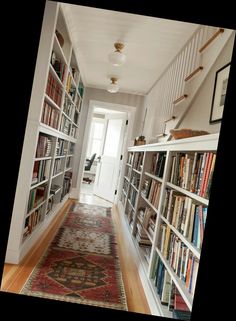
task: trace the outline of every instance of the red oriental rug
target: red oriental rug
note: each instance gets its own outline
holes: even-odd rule
[[[111,214],[111,208],[84,204],[74,203],[68,212],[57,234],[47,250],[29,277],[21,291],[22,294],[78,303],[123,310],[127,310],[127,306],[123,283],[121,275],[120,264],[117,252],[117,246]]]

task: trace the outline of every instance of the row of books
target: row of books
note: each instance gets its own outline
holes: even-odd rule
[[[61,172],[63,169],[64,163],[63,165],[64,159],[65,158],[61,159],[63,158],[57,158],[59,159],[55,159],[53,171],[53,175],[55,175]]]
[[[164,206],[162,214],[169,222],[173,226],[190,242],[191,242],[199,249],[201,249],[206,221],[207,215],[207,207],[203,205],[194,203],[192,199],[176,191],[170,190],[167,189],[164,202]]]
[[[34,208],[38,206],[39,204],[43,202],[46,196],[47,190],[47,185],[45,184],[40,186],[39,186],[31,190],[29,195],[28,206],[27,212],[29,212]]]
[[[70,133],[71,126],[71,122],[68,119],[68,118],[63,115],[62,116],[61,124],[60,128],[60,132],[61,130],[64,134],[69,135]]]
[[[155,215],[151,216],[149,220],[147,230],[152,240],[154,238],[154,234],[156,223],[156,212]]]
[[[64,140],[59,138],[57,142],[56,143],[56,156],[62,156],[66,154],[67,148],[67,142]]]
[[[61,86],[53,76],[51,73],[49,73],[48,78],[46,90],[46,94],[60,107],[61,106],[62,94],[62,88]]]
[[[159,152],[152,155],[152,161],[150,171],[150,173],[161,178],[163,177],[163,175],[165,164],[166,156],[166,152]]]
[[[140,175],[135,173],[134,171],[134,174],[131,180],[131,182],[138,190],[139,186],[140,180]]]
[[[73,86],[72,77],[70,73],[69,72],[66,84],[66,90],[69,95],[70,95],[72,100],[74,101],[76,96],[76,89],[74,85]]]
[[[73,125],[72,126],[70,136],[74,137],[75,139],[76,137],[77,131],[77,127]]]
[[[55,108],[53,107],[45,101],[44,100],[44,104],[41,118],[41,122],[53,128],[57,129],[58,127],[58,126],[60,115],[59,111]]]
[[[137,191],[133,189],[130,189],[129,199],[133,207],[135,207],[136,199],[137,195]]]
[[[130,180],[132,172],[132,168],[128,166],[126,167],[126,171],[125,175],[128,179],[129,180]]]
[[[149,224],[149,220],[151,217],[155,217],[156,215],[150,207],[144,207],[146,208],[141,207],[138,209],[137,216],[142,225],[144,229],[147,229]]]
[[[72,172],[71,171],[67,171],[64,176],[63,181],[62,187],[61,200],[63,199],[65,195],[69,193],[71,185],[72,176]]]
[[[164,265],[157,255],[156,255],[154,267],[154,275],[153,277],[157,292],[158,295],[162,304],[168,307],[168,310],[173,312],[173,318],[184,320],[190,320],[191,312],[188,307],[171,278],[170,274],[169,274]]]
[[[49,178],[51,163],[51,159],[47,160],[36,161],[34,162],[34,166],[33,170],[32,179],[31,185],[33,185],[45,180]]]
[[[195,287],[198,268],[199,262],[199,258],[195,257],[188,247],[171,231],[169,227],[162,223],[160,227],[160,231],[157,244],[158,247],[161,252],[178,277],[184,282],[186,287],[191,294],[193,294]]]
[[[48,136],[44,135],[40,133],[38,139],[38,141],[36,151],[36,158],[47,157],[49,157],[51,154],[52,142],[52,138]]]
[[[143,245],[147,245],[151,246],[152,244],[147,234],[142,225],[141,225],[139,221],[137,221],[136,228],[137,226],[136,234],[136,238],[138,242],[138,244],[142,246]]]
[[[128,190],[128,187],[129,185],[127,180],[124,180],[123,187],[124,192],[127,194]]]
[[[162,184],[153,179],[149,180],[145,180],[143,186],[141,193],[145,198],[147,198],[150,203],[156,208],[158,208],[160,195],[161,185]]]
[[[131,165],[132,165],[133,157],[134,153],[130,152],[129,151],[128,156],[127,163]]]
[[[142,232],[146,234],[147,237],[147,233],[150,239],[153,239],[156,222],[156,214],[150,207],[142,208],[142,207],[138,209],[137,217],[138,221],[142,227]]]
[[[174,184],[190,191],[200,196],[205,198],[209,198],[211,183],[214,170],[215,162],[216,158],[216,154],[211,152],[201,153],[196,152],[194,153],[177,153],[176,156],[173,156],[172,167],[171,171],[170,182]]]
[[[65,87],[67,92],[69,93],[71,86],[73,86],[72,83],[72,77],[70,73],[69,73],[67,78],[66,85]]]
[[[82,99],[77,95],[75,100],[75,104],[76,108],[78,111],[79,113],[81,111],[82,103]]]
[[[62,83],[64,82],[66,66],[65,63],[61,62],[62,61],[58,58],[56,58],[55,61],[52,61],[52,66],[60,79]]]
[[[84,90],[84,86],[82,81],[80,78],[78,89],[79,93],[81,98],[83,98]]]
[[[143,159],[144,153],[142,152],[137,152],[139,153],[134,153],[133,155],[133,159],[132,166],[133,168],[139,171],[141,171],[143,163]]]
[[[42,219],[43,209],[43,207],[41,207],[36,210],[29,216],[26,218],[25,223],[23,234],[23,240],[29,235],[31,234],[34,229]]]
[[[74,106],[70,99],[67,95],[65,95],[63,109],[64,113],[67,114],[69,118],[71,118],[73,114]]]

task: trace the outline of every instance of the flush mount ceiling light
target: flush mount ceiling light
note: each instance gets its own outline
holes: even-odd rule
[[[126,56],[120,51],[124,48],[124,44],[118,42],[114,44],[114,46],[116,50],[114,52],[110,53],[108,57],[110,62],[111,63],[115,66],[119,66],[123,64],[126,60]]]
[[[117,80],[119,80],[115,77],[111,77],[110,80],[111,80],[111,84],[107,87],[107,91],[111,93],[115,93],[118,92],[119,88],[118,83],[117,85]]]

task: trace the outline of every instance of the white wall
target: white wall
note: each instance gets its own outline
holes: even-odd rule
[[[223,50],[217,59],[211,70],[207,76],[191,106],[180,125],[177,127],[182,128],[200,129],[205,130],[211,133],[215,133],[219,132],[220,128],[220,123],[213,124],[209,124],[210,115],[211,107],[216,71],[222,67],[226,64],[231,61],[234,39],[234,33],[230,38],[228,42]]]
[[[92,88],[87,87],[86,90],[83,103],[85,107],[85,109],[88,109],[89,103],[90,100],[94,100],[104,102],[117,104],[131,106],[136,107],[138,112],[136,114],[134,122],[134,130],[132,136],[132,138],[134,138],[139,135],[140,135],[140,131],[142,119],[141,117],[143,110],[143,108],[144,96],[131,94],[119,93],[112,94],[104,90]],[[85,116],[87,119],[87,113]]]

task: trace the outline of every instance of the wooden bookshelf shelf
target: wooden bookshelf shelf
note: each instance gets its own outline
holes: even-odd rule
[[[154,212],[158,213],[158,209],[154,207],[152,203],[144,196],[141,194],[141,196],[146,203],[152,208]]]
[[[51,105],[55,108],[59,110],[59,112],[61,108],[59,107],[61,106],[58,106],[45,92],[45,100]]]
[[[166,185],[167,186],[177,191],[181,192],[181,193],[190,197],[203,204],[208,206],[209,202],[209,200],[197,195],[197,194],[191,192],[187,190],[175,185],[171,183],[167,182]]]
[[[133,188],[138,192],[138,190],[136,186],[135,187],[132,183],[130,184],[132,187]]]
[[[161,216],[161,218],[170,228],[179,238],[182,242],[186,244],[187,246],[197,258],[200,258],[200,250],[198,249],[183,236],[173,225],[171,225],[165,217]]]
[[[149,177],[158,181],[162,183],[163,181],[163,179],[159,177],[149,173],[150,172],[145,172],[144,174]]]
[[[44,200],[34,208],[29,211],[29,213],[27,213],[26,218],[28,217],[38,209],[42,206],[44,205],[47,200]]]
[[[48,179],[46,179],[30,186],[30,190],[35,188],[43,184],[48,182]]]

